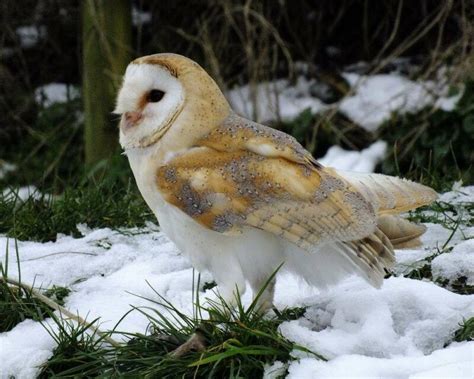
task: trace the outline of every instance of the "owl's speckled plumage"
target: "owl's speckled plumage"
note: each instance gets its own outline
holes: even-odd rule
[[[393,215],[429,203],[436,198],[435,192],[419,184],[381,175],[341,172],[321,166],[294,138],[281,132],[240,117],[233,112],[212,78],[196,63],[184,57],[172,54],[158,54],[138,59],[129,65],[117,103],[117,112],[122,113],[121,142],[127,154],[141,193],[157,216],[163,230],[192,261],[198,268],[210,270],[221,287],[221,292],[229,297],[236,286],[242,291],[247,279],[255,292],[282,262],[285,268],[311,283],[323,286],[336,281],[347,274],[357,273],[376,286],[380,286],[385,272],[395,262],[391,240],[401,244],[416,240],[424,230]],[[155,88],[165,93],[162,103],[150,101],[148,94]],[[263,299],[267,306],[271,303],[272,290],[271,284]]]

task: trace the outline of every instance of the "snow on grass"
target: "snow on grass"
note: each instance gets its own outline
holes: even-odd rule
[[[42,195],[36,186],[32,185],[27,186],[23,186],[18,188],[7,188],[2,191],[3,198],[7,201],[12,201],[25,202],[26,200],[31,198],[37,200],[44,198],[45,195]],[[49,198],[46,194],[46,199]]]
[[[368,377],[406,377],[410,374],[441,365],[439,361],[450,356],[450,352],[443,349],[444,345],[450,341],[460,322],[474,314],[474,297],[454,294],[429,282],[420,281],[398,277],[394,277],[387,280],[379,291],[358,280],[350,279],[329,291],[313,299],[306,300],[306,304],[312,304],[302,319],[283,323],[280,328],[285,337],[322,354],[331,359],[326,364],[315,360],[313,364],[321,369],[316,376],[335,376],[340,371],[340,367],[333,370],[334,361],[344,359],[346,372]],[[421,367],[417,364],[418,358],[434,354],[438,355],[435,366]],[[409,364],[409,372],[398,371],[393,363],[402,358]],[[465,354],[474,348],[474,343],[464,343],[461,350]],[[359,362],[368,359],[371,364],[364,365]],[[459,362],[463,362],[467,359],[459,357]],[[351,357],[360,357],[348,362]],[[299,363],[291,364],[298,367]]]
[[[337,169],[359,172],[373,172],[377,164],[382,161],[386,153],[387,145],[385,141],[378,141],[361,151],[351,151],[345,150],[339,146],[336,145],[329,148],[325,156],[317,160],[325,166],[333,167]]]
[[[289,363],[289,378],[351,376],[368,377],[427,377],[434,375],[453,377],[472,377],[472,356],[474,342],[450,343],[462,320],[474,316],[474,295],[458,295],[431,282],[398,277],[388,278],[381,289],[374,289],[358,278],[352,277],[322,293],[288,274],[278,276],[275,303],[279,310],[289,307],[307,307],[305,315],[298,320],[285,322],[280,327],[284,337],[326,356],[330,361],[325,362],[294,352],[296,360]],[[151,287],[187,314],[192,314],[193,271],[189,262],[153,223],[145,227],[121,230],[80,228],[83,238],[59,235],[56,242],[41,243],[28,241],[18,241],[22,280],[44,288],[56,285],[65,286],[73,291],[65,300],[65,306],[90,320],[101,317],[101,329],[111,329],[132,306],[151,306],[149,302],[141,297],[159,300]],[[0,334],[0,377],[32,377],[39,372],[38,365],[47,360],[54,348],[54,342],[44,328],[37,322],[27,320],[19,324],[12,331]],[[447,246],[454,246],[452,252],[439,255],[433,262],[433,271],[445,277],[472,274],[474,246],[467,238],[474,237],[474,228],[460,225]],[[421,248],[396,251],[399,269],[431,255],[450,238],[452,231],[439,224],[427,224],[428,229]],[[144,333],[148,322],[140,312],[131,312],[119,326],[117,330]],[[0,252],[9,248],[9,276],[17,277],[14,241],[0,236]],[[455,204],[474,200],[474,187],[464,187],[441,197],[452,200]],[[285,365],[276,363],[265,372],[282,371]],[[202,283],[213,280],[208,274],[203,274]],[[201,297],[214,297],[208,290]],[[245,294],[244,301],[250,301],[250,294]]]
[[[47,33],[45,26],[27,25],[29,26],[24,26],[18,27],[15,31],[19,39],[20,45],[24,48],[28,48],[33,47],[38,44],[41,40],[45,38]]]
[[[147,24],[149,24],[152,20],[152,14],[153,13],[144,11],[138,8],[133,5],[132,8],[132,24],[135,26],[141,26]]]
[[[474,197],[474,186],[460,187],[461,183],[457,181],[454,186],[452,191],[444,193],[440,196],[439,200],[442,201],[455,204],[460,204],[468,202],[472,202]]]
[[[447,279],[451,281],[461,277],[466,277],[466,284],[470,285],[474,285],[474,238],[460,243],[454,247],[450,254],[443,254],[436,257],[432,262],[432,269],[434,278],[440,278]]]
[[[414,269],[422,267],[426,263],[425,259],[437,254],[443,247],[448,248],[454,247],[458,245],[461,246],[468,244],[469,240],[474,238],[474,227],[470,227],[463,225],[459,225],[455,231],[449,230],[439,224],[429,223],[424,223],[428,230],[422,235],[421,239],[423,246],[416,249],[405,249],[397,251],[397,261],[394,269],[395,273],[399,275],[406,274]],[[468,252],[460,254],[466,261],[462,263],[468,264],[469,257],[474,255],[474,247],[469,252],[467,248],[462,250]],[[451,254],[440,254],[440,258],[447,259],[446,263],[452,262]],[[469,270],[469,266],[460,266],[459,270]],[[433,270],[437,264],[432,265]],[[432,263],[439,259],[435,258]],[[441,270],[437,272],[441,275]],[[444,263],[441,265],[444,267]]]
[[[314,79],[310,79],[300,76],[293,85],[288,79],[281,79],[269,82],[260,83],[254,86],[247,84],[233,89],[227,92],[226,95],[235,112],[245,117],[259,121],[291,120],[298,116],[304,109],[311,109],[312,113],[317,113],[328,108],[319,99],[311,96],[310,91],[311,86],[318,84]],[[258,107],[253,106],[256,102]],[[253,98],[259,101],[252,101]]]
[[[17,166],[15,164],[7,162],[1,159],[0,160],[0,180],[4,179],[7,174],[16,170],[17,168]]]
[[[56,103],[65,103],[69,101],[78,97],[79,93],[78,89],[70,85],[63,83],[50,83],[39,87],[35,89],[35,98],[36,102],[46,108]]]
[[[402,110],[406,112],[414,112],[432,103],[433,101],[432,96],[427,96],[427,93],[423,85],[415,82],[396,74],[385,74],[370,76],[363,76],[353,73],[347,73],[343,75],[351,85],[357,89],[354,95],[349,97],[344,98],[340,105],[339,110],[349,118],[370,131],[376,130],[378,126],[390,117],[391,113],[398,110]]]
[[[424,107],[431,105],[446,111],[452,111],[462,95],[462,91],[450,97],[444,71],[440,69],[438,81],[414,81],[395,72],[386,74],[370,75],[362,75],[350,72],[342,73],[352,89],[352,94],[344,98],[338,103],[329,105],[325,104],[318,98],[314,96],[321,85],[317,80],[299,76],[295,83],[282,79],[260,83],[253,86],[247,84],[227,91],[226,95],[234,110],[240,115],[259,121],[291,120],[308,108],[315,114],[330,109],[336,108],[348,118],[369,131],[374,131],[395,112],[400,115],[404,113],[416,112]]]

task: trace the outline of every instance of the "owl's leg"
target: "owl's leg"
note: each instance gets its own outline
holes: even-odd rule
[[[242,296],[246,289],[246,282],[240,266],[238,262],[228,257],[226,258],[224,254],[219,257],[214,257],[212,264],[211,272],[218,286],[219,293],[228,305],[235,306],[237,303],[237,296]]]
[[[272,308],[273,306],[274,293],[275,291],[276,277],[273,277],[269,282],[267,277],[261,277],[257,279],[250,280],[250,283],[253,293],[254,300],[265,285],[266,286],[263,292],[258,299],[256,309],[260,312],[264,312]]]

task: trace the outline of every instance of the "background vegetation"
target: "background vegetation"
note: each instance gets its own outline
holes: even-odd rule
[[[396,158],[401,161],[396,167],[400,174],[418,177],[428,171],[435,176],[472,181],[469,169],[473,159],[471,145],[473,132],[473,74],[474,5],[468,1],[431,0],[407,1],[348,0],[343,2],[298,0],[281,2],[242,0],[181,1],[165,2],[120,0],[110,7],[109,2],[60,0],[22,1],[6,0],[1,3],[0,44],[2,57],[0,65],[0,158],[21,168],[4,177],[0,185],[35,184],[43,190],[61,192],[66,185],[76,185],[113,148],[117,152],[115,122],[109,114],[122,71],[129,58],[152,53],[169,51],[184,54],[201,63],[224,89],[240,84],[250,84],[252,101],[256,101],[255,85],[261,81],[284,77],[295,78],[295,62],[307,62],[309,69],[307,75],[327,84],[328,92],[321,100],[334,104],[350,90],[339,74],[346,66],[360,62],[360,73],[373,74],[397,69],[414,79],[434,78],[440,67],[447,65],[451,68],[448,79],[453,84],[466,83],[466,96],[454,112],[425,110],[403,117],[395,115],[380,135],[395,148],[380,169],[390,173],[395,173]],[[294,134],[319,157],[330,145],[337,143],[354,148],[363,148],[380,136],[368,134],[333,110],[314,117],[301,117],[290,125],[274,125]],[[70,84],[71,98],[69,102],[45,107],[35,101],[35,88],[53,82]],[[21,43],[19,29],[26,26],[37,30],[36,43]],[[121,172],[115,175],[125,181],[131,176],[126,166],[119,163]],[[413,134],[416,140],[409,147],[398,151]],[[308,146],[315,129],[317,145]],[[142,12],[148,12],[149,22],[144,21]]]

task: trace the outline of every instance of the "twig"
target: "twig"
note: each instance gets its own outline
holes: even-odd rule
[[[26,262],[31,261],[38,260],[49,257],[59,255],[68,254],[85,255],[92,256],[96,256],[98,255],[94,253],[80,252],[55,252],[57,253],[52,253],[37,257],[28,259],[22,260],[22,262]]]
[[[28,284],[22,283],[14,279],[4,277],[0,277],[0,281],[2,281],[8,284],[23,288],[31,293],[35,297],[42,302],[51,308],[65,315],[69,318],[75,321],[82,326],[86,326],[93,331],[111,345],[115,347],[119,347],[122,345],[120,343],[109,336],[108,333],[103,332],[98,328],[91,324],[79,316],[74,314],[41,293]]]

